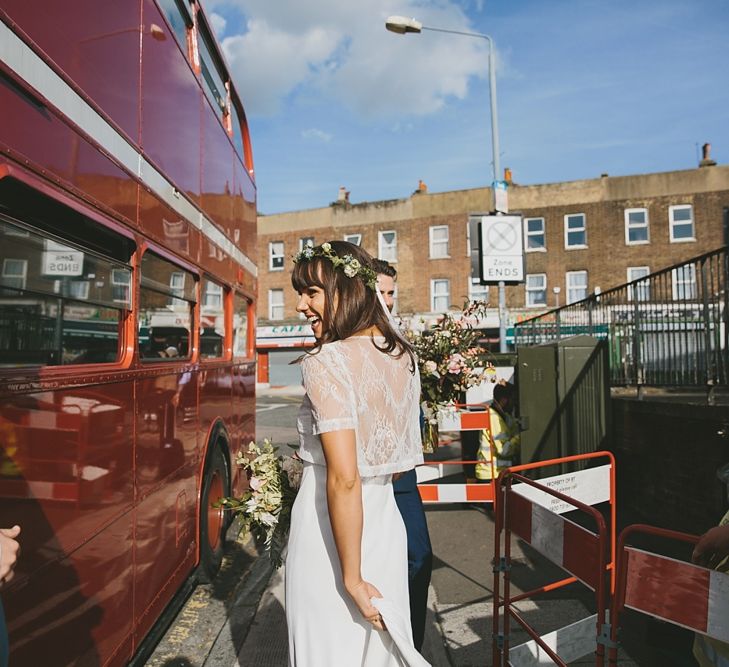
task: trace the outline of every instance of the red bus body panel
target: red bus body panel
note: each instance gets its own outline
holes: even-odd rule
[[[173,596],[198,563],[200,498],[203,467],[213,434],[224,433],[230,456],[255,436],[255,365],[251,340],[246,358],[200,359],[196,348],[188,361],[144,364],[139,358],[134,317],[123,322],[123,352],[117,364],[0,369],[0,527],[20,524],[22,553],[14,580],[2,592],[11,641],[11,664],[15,667],[46,665],[125,665]],[[40,4],[6,0],[0,10],[0,19],[73,90],[249,258],[256,258],[256,194],[250,166],[243,163],[201,88],[200,80],[153,0],[108,2],[51,0]],[[194,221],[185,219],[122,162],[102,149],[88,131],[51,104],[0,60],[0,180],[13,177],[33,185],[34,190],[133,238],[137,248],[131,262],[135,271],[146,247],[173,259],[200,279],[207,275],[253,302],[256,297],[256,274],[214,245]],[[232,464],[233,491],[245,489],[246,481]],[[152,24],[164,29],[164,40],[150,31]]]

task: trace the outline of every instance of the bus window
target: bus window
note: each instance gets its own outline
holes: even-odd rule
[[[231,104],[232,124],[232,138],[235,149],[240,159],[247,168],[244,150],[243,138],[239,115],[237,110],[235,104]]]
[[[248,349],[248,315],[250,307],[250,301],[244,297],[236,294],[234,298],[233,333],[233,357],[246,358],[250,356]]]
[[[189,56],[188,37],[188,29],[193,26],[189,5],[186,0],[158,0],[158,4],[162,12],[167,20],[180,47],[187,58]]]
[[[113,363],[120,358],[120,327],[125,312],[131,308],[130,298],[131,274],[130,268],[74,243],[50,237],[46,232],[28,227],[0,215],[0,366],[47,365],[62,365],[88,363]]]
[[[142,258],[138,334],[139,353],[143,360],[159,360],[189,359],[191,354],[192,311],[195,303],[195,278],[193,274],[148,251]]]
[[[224,309],[224,291],[223,286],[206,277],[202,281],[202,291],[200,341],[200,358],[222,358],[224,354],[225,324]]]
[[[214,109],[221,113],[220,117],[222,120],[222,113],[226,112],[227,93],[224,78],[221,74],[216,59],[212,45],[212,39],[204,25],[199,24],[199,36],[198,45],[200,57],[200,64],[203,81],[203,87],[208,98]]]

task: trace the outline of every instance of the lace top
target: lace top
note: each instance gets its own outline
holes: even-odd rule
[[[303,382],[306,394],[298,414],[298,429],[300,440],[299,454],[302,459],[317,464],[326,465],[319,435],[327,432],[350,429],[355,429],[359,473],[362,478],[409,470],[423,461],[419,419],[420,381],[417,369],[413,375],[410,369],[410,357],[406,354],[398,359],[378,350],[368,336],[354,336],[347,339],[323,345],[318,353],[306,356],[301,363]]]

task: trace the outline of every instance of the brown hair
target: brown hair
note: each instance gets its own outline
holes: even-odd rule
[[[295,264],[291,278],[294,289],[300,293],[313,286],[319,287],[324,291],[325,303],[322,319],[322,337],[316,341],[312,354],[318,352],[323,344],[348,338],[358,332],[373,327],[378,328],[386,340],[382,346],[374,345],[381,351],[399,358],[404,354],[409,354],[413,373],[415,369],[415,357],[411,345],[394,330],[385,310],[379,301],[376,290],[369,288],[360,276],[348,277],[341,268],[336,268],[331,261],[319,254],[308,260],[301,259]],[[347,241],[329,241],[332,251],[342,258],[349,254],[364,267],[373,268],[373,258],[363,249]],[[333,305],[336,300],[337,307],[335,312]]]

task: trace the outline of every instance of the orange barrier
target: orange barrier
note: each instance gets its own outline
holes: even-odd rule
[[[621,616],[626,608],[661,619],[667,622],[724,642],[729,642],[729,574],[709,569],[662,555],[645,551],[627,545],[628,539],[637,534],[650,535],[691,544],[698,542],[698,536],[635,523],[621,531],[618,548],[617,581],[611,612],[609,663],[611,667],[617,664],[617,638]]]
[[[548,657],[554,664],[564,666],[594,650],[597,667],[604,665],[605,642],[602,636],[606,613],[614,578],[615,534],[616,505],[615,500],[615,461],[611,452],[597,452],[511,467],[501,473],[496,484],[493,638],[493,666],[543,664],[534,658],[535,651],[540,657]],[[580,581],[594,591],[597,613],[567,627],[543,637],[524,619],[513,605],[518,601],[571,584]],[[512,532],[572,576],[512,597],[510,572]],[[608,459],[605,465],[535,481],[518,473],[571,462],[601,460]],[[511,649],[509,639],[511,618],[517,621],[533,641]],[[596,530],[592,532],[563,517],[562,513],[577,509],[594,522]],[[602,502],[610,502],[610,525],[609,530],[602,515],[592,505]],[[556,653],[557,644],[570,644],[570,656],[561,656]],[[564,635],[569,635],[571,641],[565,642]],[[503,599],[500,593],[503,579]],[[504,548],[502,553],[502,531]]]
[[[482,483],[468,483],[454,484],[431,482],[432,477],[417,484],[422,501],[427,504],[450,503],[456,502],[465,503],[490,503],[494,501],[495,478],[492,460],[492,480]],[[460,410],[472,406],[465,404],[457,404],[454,410],[448,412],[445,426],[441,431],[481,431],[490,427],[490,417],[488,409],[476,411]],[[483,461],[468,460],[426,461],[421,468],[438,468],[438,478],[444,476],[445,470],[444,466],[457,466],[483,464]],[[477,407],[484,408],[483,404]]]

